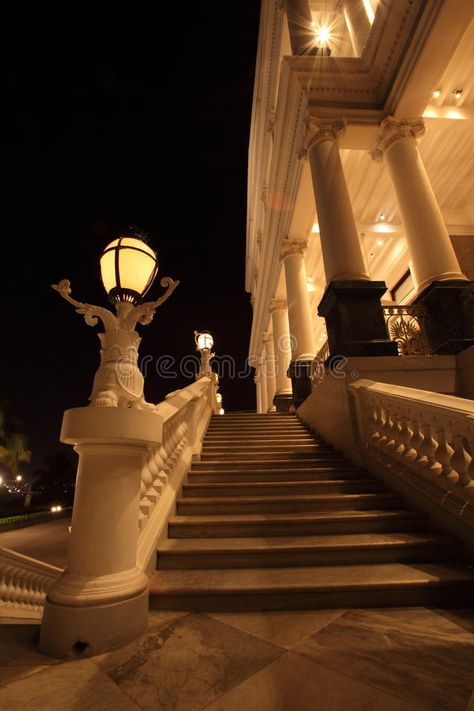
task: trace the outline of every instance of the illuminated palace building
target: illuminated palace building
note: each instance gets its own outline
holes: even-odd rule
[[[357,372],[361,378],[464,396],[474,392],[471,380],[474,309],[472,282],[474,275],[473,86],[474,76],[474,7],[471,0],[263,0],[262,5],[249,154],[246,287],[254,310],[249,352],[256,367],[257,411],[287,410],[293,399],[297,408],[312,392],[321,409],[332,391],[327,375],[330,356],[339,374]]]

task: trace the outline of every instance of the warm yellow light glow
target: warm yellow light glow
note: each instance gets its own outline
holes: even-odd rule
[[[452,109],[453,110],[449,110],[446,114],[446,118],[458,120],[465,118],[466,118],[465,115],[461,114],[460,111],[459,111]]]
[[[331,32],[329,26],[321,26],[316,29],[316,39],[319,44],[324,46],[328,44],[331,36]]]
[[[21,476],[20,474],[16,476],[16,481],[18,482],[22,481],[22,474]]]
[[[461,89],[456,89],[452,91],[452,92],[456,100],[460,99],[463,94],[463,90]]]
[[[375,18],[375,14],[371,4],[370,0],[363,0],[364,9],[365,9],[368,18],[371,25],[373,24]]]
[[[3,484],[3,477],[0,476],[0,485]]]
[[[101,275],[105,290],[109,293],[116,288],[125,289],[143,295],[149,287],[155,275],[157,261],[156,254],[152,248],[138,237],[128,236],[113,240],[105,249],[100,261]]]
[[[378,239],[376,242],[377,246],[382,246],[384,244],[384,240],[382,239]]]
[[[219,411],[219,415],[224,415],[225,413],[224,407],[223,409],[222,407]]]
[[[438,90],[433,91],[432,97],[435,98],[439,98],[441,94],[441,90],[440,89],[436,89]]]
[[[382,211],[379,216],[379,221],[381,221],[381,222],[385,221],[385,215]]]
[[[212,336],[208,332],[198,333],[196,342],[199,350],[211,350],[213,346],[214,341]]]
[[[217,393],[216,396],[216,402],[220,404],[222,401],[222,395],[219,393]]]
[[[56,506],[52,506],[51,508],[51,512],[55,512],[57,511],[57,507]]]
[[[312,227],[311,233],[312,231],[313,235],[315,233],[319,233],[319,224],[316,222],[315,222]]]

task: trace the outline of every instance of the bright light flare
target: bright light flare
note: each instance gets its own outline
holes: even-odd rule
[[[331,30],[326,24],[317,28],[315,32],[317,42],[321,45],[326,46],[331,38]]]

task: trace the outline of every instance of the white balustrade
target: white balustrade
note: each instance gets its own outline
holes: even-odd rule
[[[0,619],[10,618],[40,620],[42,616],[44,602],[48,588],[52,585],[63,571],[59,568],[28,557],[6,548],[0,547]]]
[[[403,467],[414,473],[422,480],[439,489],[439,499],[446,500],[446,494],[450,497],[450,506],[454,512],[474,511],[474,402],[466,399],[405,387],[359,379],[348,387],[354,397],[358,432],[359,448],[403,477]]]

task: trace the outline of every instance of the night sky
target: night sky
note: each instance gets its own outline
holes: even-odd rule
[[[229,3],[217,0],[182,3],[165,14],[162,7],[151,16],[129,9],[120,30],[110,27],[92,38],[78,30],[40,35],[40,41],[8,53],[2,69],[4,129],[2,152],[6,190],[1,288],[3,306],[0,393],[9,397],[13,414],[22,421],[34,456],[31,469],[59,448],[58,437],[63,409],[87,404],[99,355],[98,328],[91,328],[49,285],[68,277],[77,300],[107,305],[99,274],[99,257],[104,246],[123,228],[136,224],[149,234],[150,242],[159,254],[160,273],[148,296],[155,299],[161,291],[158,278],[168,275],[182,282],[148,327],[138,327],[143,338],[139,356],[168,354],[178,360],[194,352],[193,329],[209,329],[214,335],[216,353],[233,357],[241,369],[247,355],[251,321],[250,297],[244,290],[247,160],[260,4],[257,0]],[[254,380],[223,377],[221,389],[227,411],[255,408]],[[193,382],[188,378],[163,379],[155,373],[154,361],[149,367],[144,393],[149,401],[159,402],[166,393]]]

